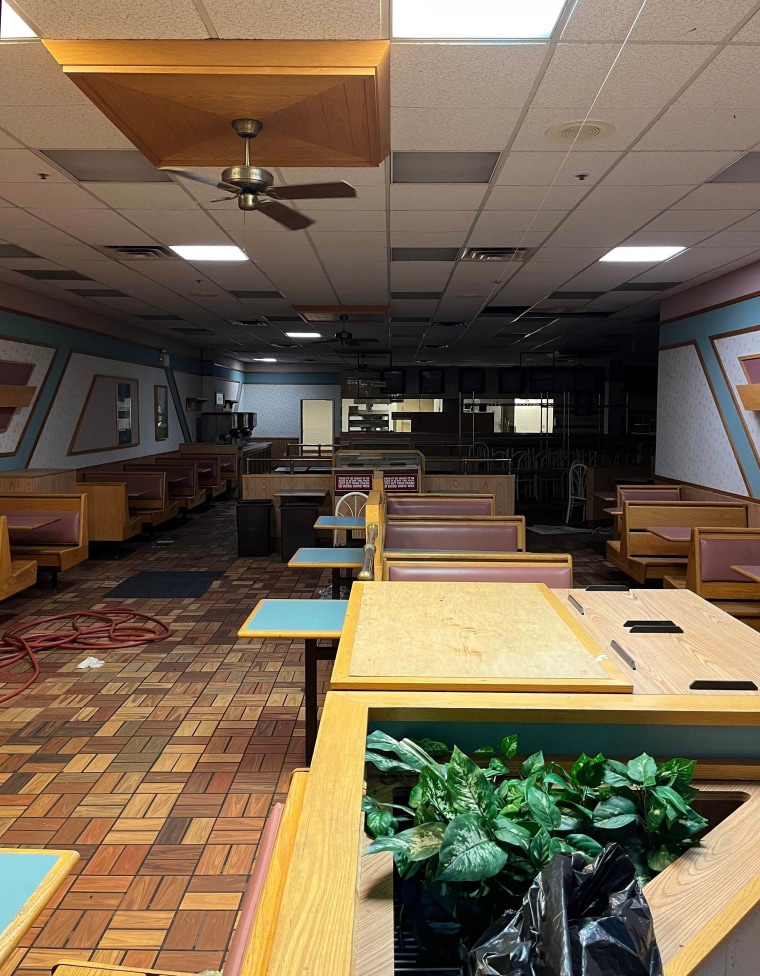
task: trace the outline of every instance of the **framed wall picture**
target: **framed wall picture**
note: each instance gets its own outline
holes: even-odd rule
[[[219,391],[215,392],[215,405],[218,407],[224,407],[224,393]]]
[[[155,433],[155,440],[160,441],[168,439],[169,434],[168,429],[168,387],[164,385],[154,385],[154,411]]]
[[[137,380],[105,375],[94,375],[80,414],[68,451],[70,455],[110,450],[125,447],[133,447],[139,445],[139,400]]]
[[[118,445],[124,445],[133,443],[132,422],[132,384],[127,382],[117,382],[116,386],[117,400],[117,427]]]

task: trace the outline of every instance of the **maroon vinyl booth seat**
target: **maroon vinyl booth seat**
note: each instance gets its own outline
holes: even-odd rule
[[[652,488],[648,489],[644,488],[618,488],[618,505],[621,506],[626,501],[680,501],[680,487],[677,486],[672,488]]]
[[[80,513],[73,511],[56,511],[52,510],[34,514],[56,519],[56,521],[38,528],[26,530],[20,530],[8,529],[9,541],[12,546],[52,545],[71,546],[78,546],[80,542]]]
[[[456,523],[442,520],[421,522],[386,522],[383,543],[383,551],[411,549],[430,551],[515,552],[519,550],[518,526],[514,523],[509,524],[488,522]]]
[[[152,471],[106,471],[86,469],[79,472],[79,479],[85,482],[125,483],[128,497],[129,512],[140,513],[143,523],[152,527],[177,516],[179,511],[178,503],[170,499],[168,490],[167,475],[164,469]]]
[[[386,508],[388,516],[467,516],[492,515],[492,498],[449,498],[418,496],[399,497],[387,494]]]
[[[402,565],[390,565],[388,569],[388,579],[392,581],[435,582],[499,582],[522,583],[543,583],[552,588],[572,588],[572,570],[570,566],[558,566],[496,565],[487,563],[477,566],[467,566],[454,563],[447,566],[410,563]]]
[[[699,559],[700,581],[705,582],[735,582],[744,584],[751,583],[746,577],[730,569],[731,565],[760,565],[760,533],[756,536],[749,538],[699,538]],[[760,584],[755,584],[758,588],[760,593]]]

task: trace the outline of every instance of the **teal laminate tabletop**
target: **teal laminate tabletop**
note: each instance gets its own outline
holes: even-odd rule
[[[0,854],[0,932],[0,963],[4,962],[80,857],[76,851],[7,849],[1,849]]]
[[[322,547],[304,547],[297,550],[288,563],[288,568],[307,568],[340,569],[361,568],[363,561],[363,548],[339,547],[334,548]]]
[[[314,529],[346,530],[364,529],[366,525],[364,516],[346,516],[324,515],[318,518],[314,525]]]
[[[313,639],[324,638],[333,639],[341,636],[348,600],[292,600],[265,599],[260,601],[238,632],[238,637],[263,638],[268,637]]]

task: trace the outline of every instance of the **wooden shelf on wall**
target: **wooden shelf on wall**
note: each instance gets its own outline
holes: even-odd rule
[[[10,385],[0,385],[0,407],[10,407],[15,408],[24,407],[29,405],[36,391],[36,387],[32,386]]]
[[[752,383],[750,384],[738,385],[736,388],[745,410],[760,411],[760,383]]]

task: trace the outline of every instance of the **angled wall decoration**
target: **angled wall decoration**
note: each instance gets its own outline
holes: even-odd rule
[[[273,41],[203,40],[135,41],[95,40],[79,41],[47,40],[43,43],[77,86],[142,153],[157,166],[199,167],[228,166],[242,160],[241,143],[230,124],[239,117],[260,119],[264,126],[251,148],[256,166],[378,166],[388,154],[390,124],[389,41]]]

